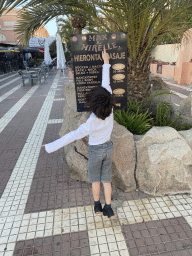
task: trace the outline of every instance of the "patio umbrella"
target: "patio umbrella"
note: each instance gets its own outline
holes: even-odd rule
[[[45,39],[44,48],[44,61],[46,65],[49,65],[50,64],[52,60],[49,52],[49,48],[48,41],[47,43]]]
[[[57,32],[56,40],[57,50],[57,69],[63,69],[67,66],[65,64],[66,61],[63,47],[60,34]]]

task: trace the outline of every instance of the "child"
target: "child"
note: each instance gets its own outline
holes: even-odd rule
[[[103,212],[103,215],[110,217],[114,215],[114,213],[111,207],[111,196],[112,192],[111,181],[111,174],[112,158],[113,144],[110,140],[111,133],[113,128],[113,107],[115,106],[115,102],[113,97],[111,88],[109,84],[110,80],[109,75],[110,66],[109,61],[109,55],[104,48],[102,53],[102,57],[104,62],[102,74],[102,87],[96,87],[91,90],[86,96],[86,101],[88,109],[92,112],[86,123],[80,125],[78,129],[70,132],[59,139],[51,143],[41,146],[45,146],[45,150],[49,153],[53,152],[66,145],[78,139],[80,139],[88,135],[89,135],[88,165],[88,178],[89,182],[92,182],[92,189],[94,201],[94,210],[96,214]],[[103,184],[105,197],[105,204],[103,210],[100,201],[100,182],[104,183]]]

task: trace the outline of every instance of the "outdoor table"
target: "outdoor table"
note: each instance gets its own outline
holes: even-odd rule
[[[22,78],[23,86],[25,86],[25,79],[29,79],[29,83],[32,87],[34,80],[38,80],[39,84],[41,84],[41,76],[40,72],[42,71],[39,70],[24,70],[26,71],[21,71],[17,72],[21,75]]]
[[[40,68],[36,67],[38,68],[32,68],[28,69],[31,70],[34,71],[32,70],[39,71],[41,73],[43,73],[41,74],[45,77],[43,78],[46,79],[46,73],[44,69],[45,68],[38,67]]]

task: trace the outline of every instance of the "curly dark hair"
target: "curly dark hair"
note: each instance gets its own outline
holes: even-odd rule
[[[108,117],[111,113],[112,112],[112,108],[115,107],[115,100],[113,96],[106,88],[98,86],[92,89],[86,95],[86,106],[88,110],[92,112],[99,118],[103,120]]]

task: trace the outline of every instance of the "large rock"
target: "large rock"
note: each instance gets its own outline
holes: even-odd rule
[[[187,142],[191,149],[192,149],[192,129],[188,129],[190,130],[179,131],[179,133]]]
[[[113,158],[112,171],[112,182],[116,187],[120,188],[125,191],[131,191],[135,189],[136,185],[134,175],[136,160],[135,143],[133,138],[133,134],[128,131],[124,126],[120,125],[115,121],[114,122],[114,127],[111,138],[114,144]]]
[[[87,181],[88,177],[88,173],[87,164],[88,154],[86,142],[88,139],[86,138],[83,140],[76,141],[64,147],[64,157],[68,165],[68,169],[66,171],[69,176],[74,179],[82,181]],[[77,111],[76,103],[76,99],[74,83],[70,83],[66,85],[65,92],[65,103],[63,116],[64,120],[61,129],[59,133],[60,137],[61,137],[71,131],[77,129],[80,124],[87,120],[87,119],[90,114],[86,112],[81,113]]]
[[[175,194],[181,192],[191,192],[192,186],[192,179],[191,175],[192,167],[192,151],[188,144],[186,140],[182,138],[178,132],[172,128],[168,127],[154,127],[146,133],[142,139],[136,142],[137,152],[137,163],[136,176],[140,190],[146,193],[153,195],[158,195]]]
[[[111,138],[114,144],[113,158],[112,171],[112,184],[117,187],[125,191],[131,191],[135,190],[136,186],[134,175],[136,159],[135,146],[133,135],[125,127],[120,125],[114,121],[114,127]],[[65,159],[68,165],[67,174],[72,178],[78,180],[88,182],[88,137],[76,141],[64,147],[64,153]],[[64,121],[61,128],[59,135],[62,136],[70,131],[78,128],[80,124],[84,123],[87,119],[91,113],[83,113],[77,112],[76,108],[76,104],[75,89],[74,83],[71,83],[66,86],[65,93]]]
[[[164,90],[169,90],[169,88],[167,84],[163,81],[161,77],[153,75],[150,75],[149,80],[150,78],[150,82],[152,86],[151,91],[153,93]]]
[[[169,86],[163,81],[161,77],[152,75],[150,76],[151,90],[151,95],[149,96],[154,96],[147,104],[145,108],[150,110],[148,111],[151,112],[155,115],[156,115],[156,108],[157,104],[161,102],[165,102],[169,103],[172,111],[171,112],[171,118],[174,119],[178,116],[179,112],[178,114],[179,108],[174,104],[173,103],[172,98],[173,94],[167,93],[171,91],[170,90]],[[157,94],[160,93],[159,95]]]
[[[180,107],[180,111],[179,111],[181,115],[181,118],[180,119],[182,123],[187,123],[192,124],[192,93],[190,93],[190,95],[186,98],[181,101]]]

